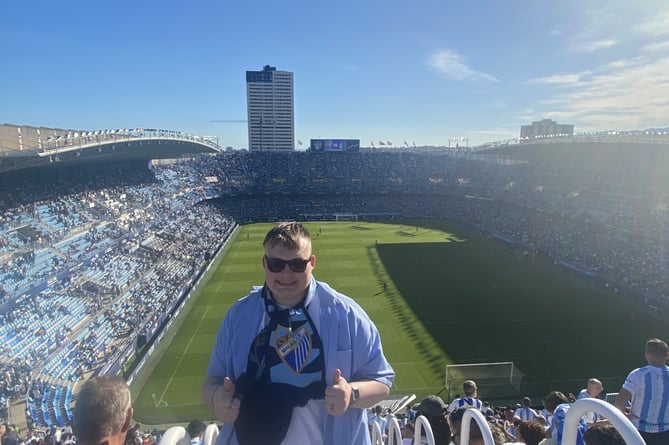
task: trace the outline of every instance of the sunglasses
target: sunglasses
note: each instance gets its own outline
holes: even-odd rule
[[[270,258],[265,255],[264,257],[267,267],[271,272],[275,273],[279,273],[284,270],[286,265],[288,265],[291,271],[297,273],[304,272],[311,259],[300,259],[298,258],[290,260],[285,260],[278,258]]]

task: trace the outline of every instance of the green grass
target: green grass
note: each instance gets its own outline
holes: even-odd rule
[[[446,363],[513,361],[525,374],[520,393],[538,397],[553,389],[576,393],[590,376],[602,379],[607,391],[617,392],[627,372],[643,363],[643,342],[654,335],[666,339],[667,323],[639,310],[619,295],[539,257],[530,258],[506,244],[451,223],[419,221],[413,224],[345,223],[306,223],[313,236],[313,253],[318,257],[314,276],[355,299],[373,319],[380,331],[386,355],[397,373],[392,393],[414,393],[419,397],[442,390]],[[262,281],[262,241],[270,224],[244,225],[216,263],[133,385],[136,420],[146,424],[162,424],[212,418],[212,414],[200,401],[200,389],[218,327],[230,305]],[[484,385],[480,385],[482,398],[486,397]]]

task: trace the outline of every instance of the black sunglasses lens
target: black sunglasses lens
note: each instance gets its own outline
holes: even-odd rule
[[[283,271],[286,265],[294,272],[304,272],[310,260],[295,259],[287,261],[279,258],[272,258],[266,257],[266,263],[269,270],[274,273],[279,273]]]
[[[287,262],[290,268],[293,272],[301,272],[305,271],[307,265],[309,261],[310,260],[294,259]]]
[[[274,273],[278,273],[282,271],[285,267],[286,263],[284,260],[277,258],[266,258],[266,262],[269,270]]]

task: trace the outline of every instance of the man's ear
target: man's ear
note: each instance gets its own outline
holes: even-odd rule
[[[122,432],[127,432],[130,428],[131,423],[134,412],[132,407],[131,406],[128,410],[126,414],[126,418],[122,429]]]

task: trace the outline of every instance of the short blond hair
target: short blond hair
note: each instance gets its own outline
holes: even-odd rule
[[[472,396],[476,393],[477,389],[478,389],[475,381],[471,380],[468,380],[463,383],[463,390],[466,396]]]
[[[646,343],[645,350],[650,354],[656,357],[661,358],[666,358],[669,353],[669,348],[666,342],[658,338],[651,338]]]
[[[297,250],[301,244],[306,242],[310,244],[311,240],[311,236],[308,230],[301,224],[297,222],[281,222],[274,226],[267,234],[263,242],[263,247],[274,247],[278,245],[290,250]]]

